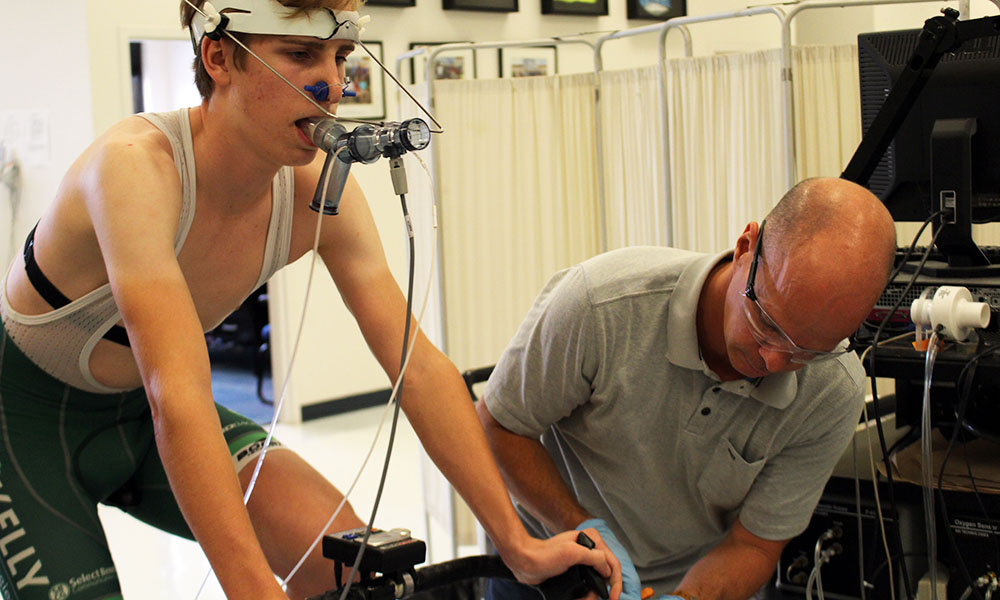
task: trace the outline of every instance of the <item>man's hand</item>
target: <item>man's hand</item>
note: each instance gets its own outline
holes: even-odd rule
[[[590,530],[586,532],[595,544],[595,549],[589,549],[576,542],[578,534],[575,530],[564,532],[545,540],[530,538],[521,547],[521,551],[517,557],[502,555],[504,561],[519,581],[529,585],[535,585],[545,580],[563,573],[575,565],[580,564],[592,567],[611,584],[610,600],[618,600],[622,589],[621,568],[615,555],[594,531]],[[595,593],[590,596],[596,598]]]
[[[640,600],[641,594],[641,587],[639,578],[635,568],[626,550],[614,535],[606,523],[601,519],[592,518],[580,523],[575,529],[585,531],[599,547],[603,544],[607,549],[611,551],[620,565],[621,575],[621,600]],[[614,592],[614,585],[612,585],[612,599],[616,598]],[[593,532],[599,534],[600,543]]]

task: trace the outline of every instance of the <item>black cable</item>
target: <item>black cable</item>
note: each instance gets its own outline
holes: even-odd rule
[[[923,233],[934,218],[940,215],[942,211],[935,211],[925,220],[911,242],[911,244],[904,253],[904,255],[901,259],[900,264],[895,267],[890,277],[890,282],[898,275],[905,266],[916,247],[919,238]],[[928,247],[928,251],[925,251],[925,255],[929,255],[929,251],[933,248],[934,242],[936,239],[936,234]]]
[[[972,592],[978,600],[984,599],[976,587],[963,558],[952,530],[943,491],[943,476],[952,452],[960,430],[958,423],[964,420],[966,410],[974,379],[976,366],[981,358],[998,351],[1000,347],[989,347],[978,352],[969,359],[963,367],[956,380],[956,387],[959,394],[958,403],[956,410],[956,425],[953,429],[939,472],[937,484],[937,491],[939,503],[944,521],[944,529],[954,552],[961,575]]]
[[[920,430],[917,428],[912,428],[906,433],[898,439],[888,448],[888,453],[891,458],[897,451],[918,441],[920,437]]]
[[[854,476],[854,484],[858,549],[858,570],[860,581],[860,592],[861,600],[866,600],[865,588],[864,584],[865,580],[864,547],[864,535],[863,520],[861,506],[861,487],[858,464],[857,441],[857,436],[852,436],[852,457]]]
[[[890,560],[885,560],[875,567],[868,579],[867,583],[874,584],[883,570],[888,566]],[[921,552],[903,552],[892,555],[892,560],[896,560],[903,559],[907,557],[925,557],[927,553]]]
[[[895,313],[916,281],[925,264],[936,241],[943,228],[939,228],[934,234],[915,271],[897,300],[883,319],[874,336],[869,353],[869,369],[872,393],[872,402],[875,413],[876,427],[886,469],[887,488],[892,517],[898,519],[899,515],[894,492],[894,484],[884,430],[881,422],[877,391],[875,362],[877,349],[879,340],[889,320]],[[889,279],[890,284],[903,268],[916,245],[917,241],[927,226],[941,211],[937,211],[926,219],[918,231],[900,263],[892,272]],[[913,598],[913,592],[910,584],[908,570],[904,560],[901,564],[901,572],[907,599]],[[902,540],[898,527],[893,538],[898,551],[902,551]],[[873,484],[878,485],[876,480]]]
[[[929,216],[923,223],[915,235],[910,245],[905,251],[899,262],[889,276],[888,281],[890,284],[895,279],[908,262],[910,257],[915,249],[919,239],[927,227],[936,216],[940,214],[940,211],[936,211]],[[881,321],[879,327],[883,330],[885,329],[889,319],[894,315],[899,306],[898,302]],[[870,319],[865,319],[865,323],[874,324]],[[933,248],[933,244],[929,248]],[[929,255],[929,252],[924,253]]]
[[[406,203],[405,194],[399,194],[403,215],[407,225],[409,249],[409,260],[406,311],[402,350],[399,375],[397,379],[397,391],[392,422],[384,464],[370,519],[369,520],[357,555],[344,588],[339,600],[344,600],[349,592],[366,549],[385,484],[395,436],[400,408],[403,389],[403,371],[406,361],[412,317],[412,304],[415,264],[415,251],[414,238]]]
[[[956,424],[979,438],[981,438],[996,444],[1000,444],[1000,437],[996,436],[996,435],[981,429],[963,418],[963,419]]]
[[[910,428],[906,433],[898,439],[888,448],[888,455],[891,457],[901,448],[908,446],[918,440],[920,436],[920,430],[917,428]],[[880,550],[880,539],[878,535],[873,535],[868,545],[868,552],[866,561],[866,567],[870,569],[874,568],[877,556]],[[856,502],[859,515],[862,513],[860,502]],[[858,538],[863,540],[863,536]]]

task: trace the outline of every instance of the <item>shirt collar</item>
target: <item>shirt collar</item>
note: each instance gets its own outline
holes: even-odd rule
[[[700,256],[685,268],[678,279],[670,299],[667,321],[667,328],[670,333],[667,343],[667,360],[673,365],[692,370],[700,371],[707,376],[718,381],[718,376],[707,365],[702,358],[699,346],[696,324],[697,310],[701,292],[709,274],[715,267],[724,261],[732,259],[733,251],[728,250],[717,254]],[[748,396],[777,409],[784,409],[792,402],[797,391],[797,378],[795,372],[784,372],[749,381],[750,385],[738,385],[749,380],[730,382],[735,386],[723,385],[728,391]]]

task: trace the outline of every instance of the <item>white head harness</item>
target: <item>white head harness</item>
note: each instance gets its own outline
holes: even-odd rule
[[[216,0],[212,2],[205,2],[193,16],[191,24],[191,37],[197,54],[201,39],[206,35],[213,39],[219,39],[223,31],[273,35],[293,35],[314,37],[320,39],[341,39],[359,42],[361,33],[370,16],[361,17],[357,11],[336,11],[326,8],[292,16],[297,11],[281,4],[276,0]]]

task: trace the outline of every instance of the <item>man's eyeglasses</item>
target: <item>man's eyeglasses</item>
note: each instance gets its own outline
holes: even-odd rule
[[[780,328],[759,303],[755,290],[755,279],[762,248],[762,237],[766,219],[760,225],[746,287],[742,294],[747,300],[744,304],[744,309],[751,333],[757,343],[765,349],[791,354],[790,361],[796,363],[802,364],[834,358],[851,351],[851,347],[838,348],[833,351],[824,351],[807,349],[799,346],[793,342],[789,335]]]

